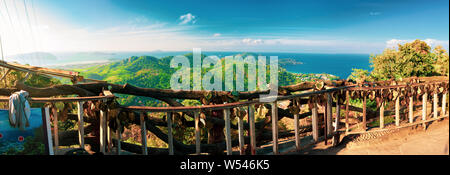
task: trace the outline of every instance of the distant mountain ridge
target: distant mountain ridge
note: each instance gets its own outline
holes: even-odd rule
[[[7,56],[5,57],[5,61],[13,62],[17,62],[23,64],[28,64],[32,65],[41,64],[44,62],[53,62],[57,60],[58,58],[54,54],[46,52],[33,52],[31,53],[19,54]]]

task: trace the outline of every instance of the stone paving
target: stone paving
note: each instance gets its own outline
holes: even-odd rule
[[[326,146],[322,143],[316,145],[312,148],[306,149],[298,153],[292,153],[295,154],[314,154],[353,155],[449,155],[449,119],[444,120],[436,122],[434,122],[425,130],[420,126],[409,128],[404,128],[397,132],[391,133],[379,138],[374,139],[369,141],[355,142],[350,141],[334,148],[329,148],[330,144]]]

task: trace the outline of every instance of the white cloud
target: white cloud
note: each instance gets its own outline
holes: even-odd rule
[[[144,16],[138,16],[140,17],[136,17],[128,23],[132,24],[140,24],[149,22],[148,18],[147,18]]]
[[[242,43],[249,45],[255,45],[262,44],[265,42],[261,39],[256,39],[246,38],[242,40]]]
[[[192,33],[192,29],[196,27],[192,25],[176,25],[170,26],[169,23],[160,23],[149,20],[144,17],[131,18],[129,25],[123,25],[111,26],[103,28],[90,28],[71,23],[62,17],[53,15],[49,12],[43,11],[37,11],[37,21],[31,17],[31,27],[32,31],[27,27],[26,14],[18,14],[22,17],[17,19],[16,15],[12,15],[13,26],[11,26],[4,10],[3,6],[0,6],[0,26],[6,27],[0,27],[5,55],[11,55],[36,51],[49,52],[88,51],[110,51],[114,52],[127,51],[146,51],[153,50],[176,51],[184,50],[189,52],[193,48],[200,48],[211,51],[242,51],[257,52],[261,51],[272,52],[313,52],[336,53],[379,53],[387,46],[395,47],[397,43],[404,43],[412,40],[393,39],[385,42],[369,42],[347,39],[338,39],[331,37],[320,37],[328,39],[318,39],[311,37],[307,38],[279,36],[246,36],[242,37],[236,36],[231,36],[220,33],[208,34],[208,36],[192,35],[186,33]],[[179,22],[185,24],[190,24],[195,22],[198,18],[190,13],[180,16]],[[442,41],[435,39],[425,39],[424,41],[433,45],[439,45],[448,46],[448,41]],[[18,6],[19,11],[25,12],[23,7]]]
[[[181,25],[189,23],[195,24],[196,20],[196,16],[195,16],[190,13],[188,13],[179,17],[179,21],[180,20],[182,21],[178,24],[183,24]]]
[[[429,45],[433,47],[440,45],[445,47],[446,45],[448,48],[449,43],[448,39],[447,41],[438,40],[434,39],[426,39],[422,41],[426,42]]]
[[[423,40],[425,42],[430,46],[433,48],[439,45],[442,46],[448,50],[449,44],[449,40],[443,41],[445,40],[429,39],[430,38]]]
[[[139,17],[132,20],[130,25],[122,25],[96,29],[72,24],[63,19],[61,19],[56,16],[48,15],[44,12],[38,15],[38,23],[32,22],[31,31],[28,27],[24,30],[21,24],[22,22],[27,26],[26,21],[16,21],[11,26],[7,20],[4,20],[0,15],[0,26],[7,26],[5,27],[0,27],[0,33],[2,36],[3,49],[6,55],[12,55],[37,51],[46,52],[60,52],[83,51],[145,51],[158,49],[163,50],[167,50],[188,49],[192,40],[190,36],[183,34],[186,31],[191,29],[191,26],[169,26],[165,23],[150,23],[144,18]]]
[[[426,38],[428,39],[421,40],[423,41],[427,43],[427,44],[433,48],[439,45],[443,46],[443,47],[448,49],[449,45],[449,40],[445,41],[441,40]],[[387,41],[386,42],[386,48],[397,48],[398,44],[403,44],[415,41],[412,39],[403,40],[399,39],[392,39]]]
[[[18,3],[18,10],[21,14],[12,14],[12,27],[10,24],[3,3],[0,3],[0,27],[5,55],[11,55],[36,51],[51,52],[80,51],[145,51],[154,50],[177,51],[184,50],[189,51],[193,48],[201,48],[206,51],[260,51],[275,52],[279,51],[296,52],[358,53],[380,53],[386,47],[393,48],[400,44],[413,41],[409,39],[392,39],[385,42],[360,41],[356,39],[341,39],[323,36],[306,38],[281,36],[232,36],[219,33],[210,34],[206,36],[192,35],[186,34],[197,26],[183,24],[194,24],[199,18],[189,12],[179,17],[178,25],[171,26],[167,23],[160,23],[152,21],[142,16],[131,18],[128,25],[121,25],[102,28],[89,28],[68,22],[68,20],[43,10],[36,13],[37,19],[33,18],[33,13],[29,13],[30,17],[31,30],[29,30],[24,7]],[[428,38],[423,40],[432,46],[442,45],[448,50],[449,41]],[[380,12],[372,12],[371,15],[380,15]],[[5,1],[10,3],[15,1]]]
[[[90,51],[146,51],[159,49],[160,50],[190,50],[194,47],[198,37],[195,37],[185,34],[188,31],[192,30],[193,26],[187,25],[175,25],[171,26],[166,23],[151,21],[144,17],[140,16],[131,19],[124,25],[110,26],[102,28],[94,28],[72,23],[63,17],[51,14],[52,13],[36,7],[36,13],[32,13],[29,7],[30,22],[28,23],[23,5],[18,4],[17,8],[20,13],[11,15],[12,24],[10,23],[5,11],[4,3],[0,3],[0,33],[3,45],[4,56],[8,56],[32,52],[67,52]],[[187,14],[183,19],[191,21],[196,19],[192,14]],[[15,1],[6,1],[6,3],[12,3]],[[27,27],[29,23],[31,28]]]
[[[381,15],[381,12],[370,12],[369,15],[372,16],[376,16]]]
[[[330,40],[317,40],[313,39],[291,38],[263,38],[257,39],[247,38],[241,39],[228,37],[230,38],[212,39],[196,39],[196,45],[204,50],[215,51],[232,51],[255,52],[306,52],[329,53],[374,53],[381,52],[384,47],[384,43],[366,42],[351,40]]]
[[[395,48],[399,45],[397,44],[403,44],[409,42],[408,40],[400,40],[396,39],[392,39],[387,41],[386,42],[386,48]]]
[[[264,43],[274,45],[274,44],[285,45],[289,45],[306,46],[327,46],[334,45],[338,44],[338,42],[333,40],[315,40],[297,39],[287,39],[283,38],[281,39],[273,39],[265,40]]]

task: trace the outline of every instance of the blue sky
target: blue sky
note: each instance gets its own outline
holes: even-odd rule
[[[0,21],[2,38],[10,43],[10,47],[6,46],[7,52],[16,53],[36,50],[49,51],[141,51],[164,50],[170,51],[191,50],[195,47],[211,51],[293,52],[338,53],[379,53],[387,47],[393,47],[397,44],[419,39],[426,40],[431,46],[442,45],[448,50],[449,40],[449,1],[430,1],[401,0],[393,1],[360,1],[356,0],[336,1],[234,1],[165,1],[153,0],[149,1],[139,0],[20,0],[1,0],[5,3],[0,3]],[[12,24],[8,18],[13,18]]]

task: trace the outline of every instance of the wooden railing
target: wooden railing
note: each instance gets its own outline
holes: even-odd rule
[[[255,112],[255,105],[264,104],[270,104],[271,108],[272,138],[273,155],[279,154],[278,134],[278,102],[286,100],[300,101],[306,98],[310,105],[311,115],[312,138],[314,144],[324,140],[327,144],[329,136],[333,138],[333,145],[337,144],[338,140],[336,135],[343,132],[349,134],[363,133],[375,131],[367,129],[367,97],[380,98],[379,103],[379,111],[380,129],[385,129],[384,123],[385,109],[386,102],[395,101],[395,128],[401,127],[400,110],[400,100],[408,100],[408,118],[407,123],[403,126],[408,126],[425,123],[448,117],[447,110],[448,79],[444,80],[423,82],[417,83],[405,83],[401,85],[389,85],[377,86],[377,84],[362,84],[337,87],[321,90],[316,90],[285,96],[278,96],[275,101],[268,103],[263,102],[259,99],[222,104],[182,107],[160,107],[130,106],[122,107],[124,110],[132,112],[139,112],[142,140],[142,154],[148,155],[146,131],[147,133],[147,112],[153,113],[162,112],[166,113],[167,119],[168,140],[167,138],[169,156],[174,154],[173,122],[172,119],[173,113],[182,112],[190,112],[194,114],[195,128],[195,140],[196,154],[201,154],[200,129],[200,113],[204,111],[223,111],[225,124],[225,133],[226,151],[227,155],[232,155],[231,124],[230,116],[232,108],[246,107],[247,119],[249,125],[250,147],[252,156],[256,154]],[[104,100],[114,98],[114,96],[91,97],[57,98],[31,98],[30,102],[77,102],[78,108],[79,138],[79,142],[82,148],[84,147],[83,118],[83,101],[100,100]],[[361,99],[363,104],[362,119],[361,124],[364,131],[354,132],[349,132],[351,127],[348,121],[349,115],[349,103],[350,99]],[[105,153],[105,143],[112,143],[110,131],[107,131],[107,111],[102,110],[100,114],[100,126],[101,146],[100,151]],[[244,145],[249,143],[244,143],[244,123],[242,117],[238,117],[238,137],[240,154],[244,154]],[[414,122],[414,96],[420,96],[422,101],[422,116],[421,121]],[[299,118],[299,112],[294,114],[295,138],[295,146],[296,150],[300,150]],[[319,123],[319,119],[318,106],[324,106],[323,136],[319,137],[319,130],[322,126]],[[433,98],[432,109],[433,117],[429,118],[427,115],[428,94],[432,92]],[[118,141],[116,146],[118,155],[121,151],[121,132],[119,128],[116,133]],[[341,109],[345,109],[345,127],[341,127]],[[440,96],[441,98],[441,115],[438,114],[438,102]],[[334,120],[335,125],[333,128],[333,103],[335,103],[335,115]],[[55,137],[55,148],[58,149],[58,137]],[[0,98],[0,102],[6,102],[8,98]],[[119,119],[116,116],[116,123],[120,125]],[[346,103],[342,104],[342,97]],[[52,112],[56,115],[56,109]],[[388,97],[393,94],[394,97]],[[345,104],[345,108],[341,107]]]
[[[350,94],[352,91],[358,93],[363,92],[366,94],[363,98],[363,119],[362,124],[365,133],[367,131],[366,108],[367,98],[369,93],[377,93],[378,91],[395,90],[401,91],[406,89],[423,88],[430,86],[437,88],[446,89],[433,94],[433,119],[427,119],[427,92],[423,96],[423,107],[422,121],[416,122],[424,124],[441,118],[448,117],[446,113],[446,103],[448,84],[448,80],[438,81],[420,83],[416,83],[401,85],[381,86],[367,87],[354,85],[332,88],[324,90],[308,92],[293,95],[277,97],[274,102],[270,103],[272,114],[271,113],[273,144],[273,154],[279,154],[278,143],[278,109],[277,105],[278,101],[298,99],[305,97],[310,97],[325,96],[326,101],[324,119],[325,134],[319,138],[318,106],[318,102],[313,100],[312,115],[312,133],[314,144],[324,139],[327,144],[327,137],[333,136],[333,144],[337,143],[334,137],[337,133],[344,132],[351,134],[349,131],[348,117]],[[129,111],[140,111],[141,125],[145,129],[146,112],[163,112],[167,113],[167,119],[169,154],[174,154],[174,149],[172,131],[172,113],[177,112],[194,112],[195,122],[196,155],[201,153],[200,139],[199,118],[201,111],[223,110],[225,123],[225,133],[226,149],[227,155],[232,155],[232,147],[230,122],[230,110],[239,107],[247,107],[248,120],[249,124],[250,146],[252,155],[256,154],[255,116],[255,110],[254,106],[257,104],[264,104],[258,99],[255,100],[222,104],[184,107],[159,107],[129,106],[123,108]],[[340,113],[341,105],[338,98],[336,101],[336,115],[335,120],[336,126],[333,130],[332,121],[333,117],[332,108],[333,100],[332,93],[345,94],[346,102],[345,129],[340,129]],[[239,145],[240,153],[244,155],[244,145],[243,118],[238,118],[238,125]],[[395,126],[400,128],[400,99],[405,95],[400,92],[395,98]],[[294,114],[295,137],[296,149],[300,150],[300,142],[298,118],[299,114]],[[414,96],[409,97],[409,127],[413,122],[413,102]],[[380,106],[380,128],[384,129],[384,107],[386,100]],[[442,108],[441,117],[438,116],[438,95],[442,96]],[[143,154],[147,154],[146,146],[144,144],[143,149]],[[142,143],[147,143],[144,139]]]
[[[49,77],[54,76],[64,78],[69,78],[75,84],[79,82],[107,82],[105,81],[98,80],[86,78],[82,77],[79,72],[63,70],[61,69],[56,69],[41,67],[36,66],[24,65],[12,62],[8,62],[0,60],[0,67],[3,67],[8,70],[6,72],[1,78],[0,76],[0,81],[4,79],[8,73],[12,70],[36,74],[43,76],[47,76]]]

